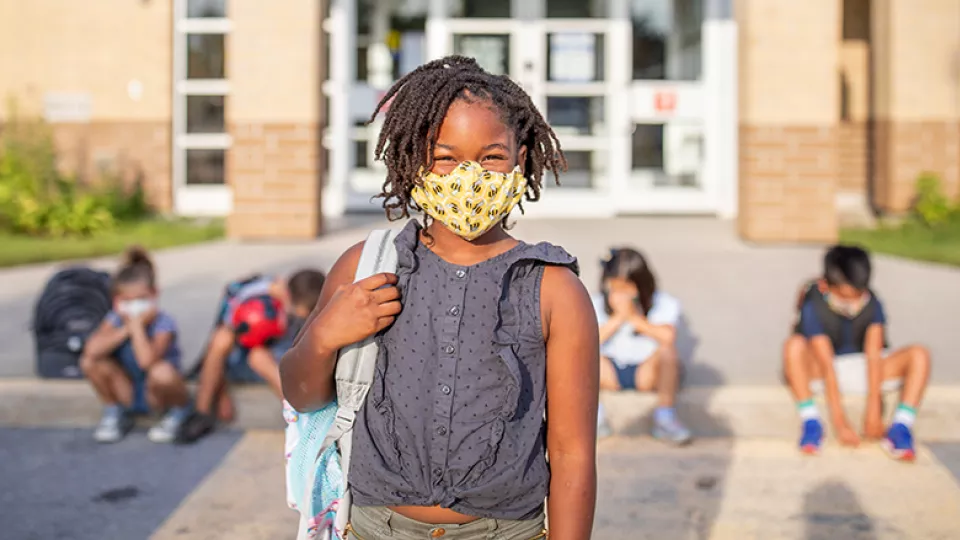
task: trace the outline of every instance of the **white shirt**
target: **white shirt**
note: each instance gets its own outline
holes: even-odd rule
[[[608,358],[620,367],[640,364],[652,356],[659,346],[658,342],[652,338],[637,333],[629,323],[625,323],[608,339],[601,344],[601,355]],[[674,297],[662,291],[656,291],[653,296],[653,305],[646,319],[653,325],[677,325],[681,314],[681,306],[679,301]],[[592,301],[597,314],[599,326],[603,326],[611,317],[606,313],[602,294],[595,294]]]

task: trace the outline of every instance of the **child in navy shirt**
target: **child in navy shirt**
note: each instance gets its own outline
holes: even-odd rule
[[[784,372],[793,394],[803,423],[800,446],[805,453],[816,453],[822,444],[823,428],[811,394],[817,390],[825,393],[831,421],[842,444],[852,446],[860,444],[860,437],[847,420],[840,399],[842,392],[867,395],[863,434],[868,439],[882,439],[882,446],[897,460],[912,461],[915,457],[912,429],[930,372],[930,355],[926,348],[915,345],[891,351],[886,346],[886,317],[882,302],[869,287],[871,268],[869,256],[862,248],[840,245],[829,249],[825,256],[823,277],[807,285],[801,293],[797,323],[784,348]],[[882,417],[882,391],[901,389],[901,399],[889,427],[885,430]]]

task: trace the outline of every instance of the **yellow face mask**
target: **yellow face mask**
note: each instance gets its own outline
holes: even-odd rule
[[[477,162],[464,161],[448,174],[440,175],[430,172],[422,173],[422,186],[415,186],[411,193],[412,198],[422,210],[460,236],[468,240],[476,239],[504,219],[520,201],[526,190],[526,180],[518,166],[510,173],[493,172],[486,170]]]

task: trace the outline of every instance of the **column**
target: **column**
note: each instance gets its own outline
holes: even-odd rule
[[[320,48],[322,3],[318,0],[272,3],[255,0],[230,0],[230,16],[234,26],[228,41],[227,57],[231,91],[227,99],[227,126],[233,141],[227,160],[227,176],[233,188],[234,210],[227,222],[228,235],[235,238],[288,238],[303,239],[316,237],[321,232],[321,192],[322,166],[320,155],[320,140],[323,123],[321,89],[323,53]]]
[[[742,237],[752,241],[831,242],[837,238],[837,216],[835,201],[838,168],[837,143],[839,93],[838,88],[838,67],[840,0],[795,1],[741,0],[736,3],[736,17],[739,35],[739,109],[740,178],[738,227]]]
[[[948,196],[955,199],[960,191],[960,84],[958,80],[957,42],[960,35],[960,2],[953,0],[874,0],[872,21],[873,53],[874,127],[872,151],[874,156],[873,201],[882,211],[901,212],[910,209],[917,177],[924,172],[931,172],[939,176]]]

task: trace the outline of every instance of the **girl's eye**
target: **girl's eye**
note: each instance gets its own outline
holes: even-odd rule
[[[501,161],[507,159],[505,155],[494,154],[496,155],[485,156],[482,161]]]
[[[454,161],[454,158],[451,156],[435,156],[434,159],[435,162],[449,162]]]

